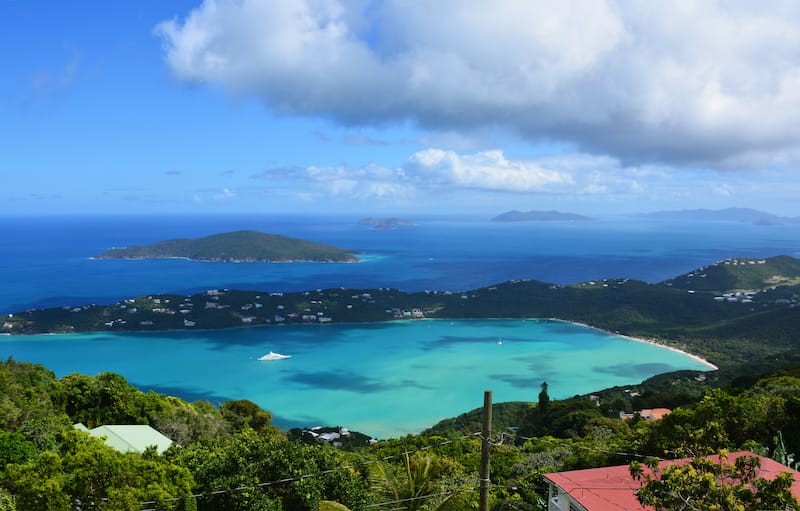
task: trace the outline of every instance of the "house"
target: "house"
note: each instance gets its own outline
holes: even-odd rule
[[[172,440],[148,425],[105,425],[90,429],[81,423],[76,423],[73,428],[86,432],[92,436],[103,439],[106,444],[120,452],[132,452],[143,453],[149,446],[155,446],[158,453],[160,454],[167,450],[172,444]]]
[[[631,413],[620,412],[619,415],[620,419],[624,420],[628,420],[634,418],[637,414],[643,419],[647,421],[652,421],[659,420],[665,416],[671,413],[671,410],[666,408],[656,408],[652,409],[644,409]]]
[[[549,485],[548,500],[548,511],[646,511],[636,498],[635,491],[641,486],[641,482],[632,478],[628,465],[579,470],[547,474],[543,475]],[[743,451],[728,454],[727,463],[732,463],[739,457],[745,455],[758,457],[761,463],[757,476],[770,480],[775,478],[779,473],[790,472],[794,478],[792,493],[800,499],[800,473],[771,459]],[[684,465],[691,462],[691,457],[677,460],[666,460],[659,463],[660,470],[672,464]],[[719,462],[719,456],[711,456],[710,459]]]

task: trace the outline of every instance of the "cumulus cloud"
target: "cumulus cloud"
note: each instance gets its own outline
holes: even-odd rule
[[[223,201],[232,199],[236,196],[236,192],[228,187],[224,188],[218,193],[213,196],[216,201]]]
[[[548,169],[536,162],[507,159],[501,150],[484,151],[472,154],[462,154],[439,149],[429,149],[413,153],[400,168],[394,168],[373,164],[355,168],[345,166],[327,167],[277,167],[251,176],[251,178],[268,181],[274,186],[279,186],[283,183],[303,183],[314,190],[317,196],[328,196],[349,197],[357,199],[407,199],[425,193],[442,191],[475,190],[516,193],[523,192],[551,192],[574,185],[574,180],[568,172]]]
[[[548,185],[559,184],[572,184],[573,180],[569,174],[543,168],[535,163],[508,160],[500,150],[487,151],[462,156],[452,151],[446,151],[439,149],[427,149],[416,153],[409,158],[404,170],[426,182],[449,185],[458,187],[517,192],[527,192],[545,189]]]
[[[347,125],[367,125],[410,120],[427,129],[456,131],[501,126],[533,141],[558,140],[573,144],[579,151],[613,156],[627,165],[646,163],[689,164],[720,168],[771,162],[800,147],[800,60],[800,4],[793,2],[633,2],[606,0],[543,2],[441,0],[436,2],[304,0],[207,0],[183,19],[161,22],[156,30],[163,40],[167,63],[177,77],[190,81],[222,84],[234,94],[257,95],[275,112],[325,116]]]

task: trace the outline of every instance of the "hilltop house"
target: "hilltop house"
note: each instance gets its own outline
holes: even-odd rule
[[[643,511],[647,510],[637,500],[635,492],[641,485],[641,481],[636,480],[631,476],[628,465],[579,470],[547,474],[543,475],[549,485],[548,504],[548,511]],[[746,455],[759,457],[761,465],[756,476],[770,480],[775,478],[780,472],[790,472],[794,478],[792,491],[796,498],[800,498],[800,473],[771,459],[756,455],[750,452],[737,452],[728,454],[727,463],[733,463],[738,457]],[[692,458],[662,461],[658,467],[662,469],[672,464],[689,464]],[[718,455],[709,458],[718,462]]]

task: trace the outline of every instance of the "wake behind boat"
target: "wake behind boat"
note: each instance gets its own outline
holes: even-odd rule
[[[269,353],[258,358],[258,360],[263,361],[283,360],[284,359],[291,358],[291,355],[285,355],[277,353],[270,351]]]

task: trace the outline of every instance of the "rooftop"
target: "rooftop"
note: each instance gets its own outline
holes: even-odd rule
[[[588,511],[645,511],[637,499],[634,492],[641,486],[641,482],[632,478],[628,465],[579,470],[547,474],[543,475],[547,480],[569,494],[570,497]],[[741,456],[749,455],[758,457],[762,465],[755,476],[769,480],[774,479],[779,473],[790,472],[795,477],[791,492],[800,499],[800,473],[771,459],[756,455],[750,452],[742,451],[728,454],[727,462],[732,463]],[[659,463],[659,470],[675,464],[683,465],[691,462],[691,457],[675,460],[666,460]],[[712,461],[719,462],[719,456],[709,456]]]

